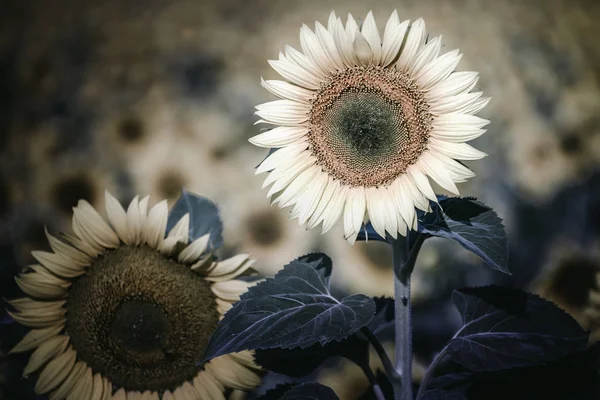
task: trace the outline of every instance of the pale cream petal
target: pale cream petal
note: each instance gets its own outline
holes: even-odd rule
[[[422,68],[430,62],[436,59],[441,49],[441,36],[439,36],[434,38],[425,45],[416,56],[414,60],[411,64],[409,68],[409,74],[414,75],[421,71]]]
[[[415,74],[414,78],[417,82],[420,88],[425,91],[433,87],[448,78],[460,61],[462,57],[458,50],[453,50],[441,56],[425,65],[419,72]]]
[[[179,262],[188,264],[196,261],[207,250],[210,239],[210,234],[206,234],[195,240],[184,249],[181,252],[178,257]]]
[[[261,163],[256,169],[255,173],[256,175],[273,170],[278,166],[283,163],[287,160],[292,159],[301,154],[305,150],[307,149],[308,145],[306,142],[299,142],[279,149],[271,154],[267,157]]]
[[[175,256],[178,249],[185,245],[185,241],[184,243],[181,237],[168,237],[164,240],[163,240],[158,249],[161,254],[167,257]]]
[[[314,212],[309,219],[307,223],[307,228],[312,229],[324,220],[324,213],[332,197],[340,185],[333,177],[328,175],[324,190],[322,195]]]
[[[128,206],[126,214],[127,216],[127,222],[129,234],[128,239],[123,241],[130,245],[139,244],[141,240],[142,227],[142,223],[140,215],[139,202],[139,196],[135,196]]]
[[[466,143],[454,143],[436,139],[431,137],[427,146],[434,149],[440,153],[457,160],[476,160],[481,159],[487,156],[487,154],[478,150]]]
[[[23,375],[26,376],[36,371],[50,360],[64,353],[69,342],[69,337],[64,335],[60,335],[51,338],[42,343],[31,355],[28,362],[23,371]]]
[[[354,243],[363,223],[366,210],[366,198],[365,189],[362,187],[353,187],[348,189],[348,190],[344,212],[344,226],[345,238],[352,244]]]
[[[93,389],[93,377],[92,373],[91,368],[88,367],[83,375],[80,379],[75,385],[70,394],[67,398],[67,400],[76,400],[89,399],[92,393]]]
[[[250,351],[243,351],[235,353],[230,353],[229,356],[231,357],[237,362],[247,367],[252,368],[257,370],[261,370],[261,367],[260,367],[255,363],[254,358],[254,353]]]
[[[75,236],[63,233],[60,233],[61,237],[65,240],[69,242],[72,246],[83,252],[93,259],[94,259],[99,255],[104,252],[105,249],[101,247],[97,248],[82,240]]]
[[[323,216],[323,223],[321,235],[325,233],[332,229],[340,218],[344,210],[344,205],[346,202],[349,188],[345,185],[339,185],[336,189],[330,201],[325,209]]]
[[[395,9],[386,25],[382,42],[382,55],[381,66],[387,66],[393,62],[399,54],[402,45],[410,22],[407,20],[400,23],[397,12]]]
[[[373,15],[372,11],[369,11],[362,25],[361,32],[365,39],[368,43],[372,52],[372,60],[371,60],[374,65],[378,65],[381,61],[382,53],[381,38],[379,34],[375,19]]]
[[[473,115],[463,114],[445,114],[435,118],[432,123],[433,128],[431,134],[432,135],[440,138],[460,142],[465,141],[463,138],[469,138],[468,141],[479,136],[485,132],[482,128],[487,125],[490,121]]]
[[[202,393],[202,395],[206,397],[201,397],[202,400],[225,400],[224,393],[223,395],[224,390],[223,386],[216,380],[210,372],[205,369],[196,376],[193,381],[194,386],[198,392]]]
[[[32,256],[50,271],[56,275],[66,278],[72,278],[81,275],[85,273],[84,264],[79,264],[63,255],[42,251],[32,251]]]
[[[289,184],[301,174],[316,163],[316,158],[312,156],[310,151],[307,150],[293,160],[293,164],[289,164],[289,166],[281,165],[271,172],[265,180],[263,187],[272,183],[274,184],[268,191],[267,198],[271,198],[275,194],[286,188]]]
[[[411,166],[408,170],[408,174],[404,175],[405,185],[409,190],[412,195],[413,201],[416,207],[426,212],[430,210],[429,200],[437,202],[437,198],[426,175],[416,166]],[[433,199],[429,198],[431,195]]]
[[[217,298],[216,300],[217,306],[217,310],[221,318],[220,319],[230,310],[233,306],[232,302],[227,301]]]
[[[413,189],[409,187],[408,182],[410,178],[403,176],[395,180],[390,186],[390,191],[394,200],[394,205],[395,203],[397,213],[402,216],[404,223],[409,227],[416,230],[417,226],[417,218],[413,196]]]
[[[111,382],[105,377],[103,377],[103,383],[104,389],[103,396],[103,400],[110,400],[112,399],[113,387]],[[156,400],[158,400],[158,397],[156,397]]]
[[[16,312],[6,311],[15,321],[27,326],[37,328],[42,328],[55,325],[65,320],[66,308],[57,308],[59,309],[37,310],[29,310],[22,312]]]
[[[69,261],[69,265],[75,265],[79,267],[89,265],[93,259],[88,255],[68,244],[51,235],[45,227],[44,229],[50,245],[52,249],[56,254],[65,258]]]
[[[334,66],[332,67],[337,70],[341,70],[345,67],[341,56],[338,51],[334,40],[331,32],[318,22],[316,22],[315,27],[315,32],[318,40],[330,64]]]
[[[355,56],[353,46],[354,32],[350,36],[343,26],[341,19],[337,19],[335,23],[332,27],[332,34],[336,47],[336,48],[341,56],[343,61],[346,66],[356,66],[358,61]]]
[[[162,400],[176,400],[172,393],[168,390],[164,392],[162,396]]]
[[[466,126],[464,127],[458,127],[449,129],[443,128],[435,128],[430,132],[431,137],[450,142],[460,143],[465,142],[476,139],[486,133],[486,129],[478,128],[471,128]]]
[[[426,151],[442,162],[445,166],[447,171],[453,178],[455,182],[463,182],[475,176],[475,173],[468,168],[457,161],[441,153],[434,149],[429,149]]]
[[[114,248],[118,247],[120,242],[118,236],[91,205],[86,200],[79,200],[77,206],[73,208],[74,216],[81,224],[81,228],[96,244],[105,248]]]
[[[484,108],[485,108],[490,101],[492,97],[482,97],[477,100],[471,104],[462,108],[457,111],[459,113],[465,114],[469,114],[473,115],[479,112]]]
[[[49,362],[40,374],[34,389],[37,394],[41,394],[49,392],[59,386],[67,377],[73,368],[75,363],[76,353],[70,346],[67,351]]]
[[[57,299],[66,297],[67,293],[67,286],[53,283],[50,283],[30,278],[30,275],[39,275],[37,274],[27,274],[20,277],[16,277],[14,278],[19,288],[32,297],[42,299]]]
[[[162,201],[154,205],[150,210],[148,214],[146,225],[144,230],[145,242],[150,248],[158,248],[164,239],[168,218],[168,205],[167,200],[162,200]]]
[[[177,238],[180,242],[188,244],[189,239],[189,226],[190,218],[189,213],[186,213],[173,227],[166,238]]]
[[[37,301],[33,299],[29,298],[19,298],[21,299],[7,300],[5,301],[18,311],[22,312],[25,311],[39,311],[43,312],[47,310],[55,310],[61,308],[66,302],[66,300],[52,301]]]
[[[49,396],[49,400],[63,400],[70,394],[77,383],[85,373],[87,368],[86,364],[82,361],[78,361],[75,365],[73,369],[69,375],[61,385]]]
[[[393,237],[391,238],[397,239],[398,233],[400,233],[404,236],[406,236],[406,228],[404,223],[402,219],[398,217],[397,205],[394,203],[394,199],[388,187],[380,187],[379,190],[383,195],[381,197],[383,206],[382,210],[385,215],[385,230]]]
[[[261,382],[261,377],[254,371],[238,363],[230,355],[224,355],[211,360],[210,362],[206,364],[206,368],[224,387],[236,389],[250,389],[258,386]]]
[[[127,391],[126,394],[126,399],[129,400],[141,400],[142,396],[142,393],[138,391]]]
[[[145,400],[160,400],[159,396],[157,392],[146,391],[142,393],[142,399]]]
[[[123,242],[127,242],[129,239],[129,235],[130,235],[127,222],[127,214],[118,200],[110,194],[108,190],[105,190],[105,207],[107,215],[108,220],[110,224],[118,236]]]
[[[232,390],[232,391],[228,399],[229,400],[246,400],[248,396],[247,397],[247,392],[242,390],[239,390],[235,389],[237,390]]]
[[[26,334],[21,341],[10,350],[9,354],[22,352],[31,350],[39,346],[47,340],[59,334],[64,328],[64,324],[60,323],[49,327],[40,329],[33,329]]]
[[[306,190],[308,183],[320,172],[321,168],[315,165],[310,167],[298,175],[282,193],[283,194],[274,201],[279,203],[281,208],[286,207],[294,203],[297,198]]]
[[[411,66],[414,61],[414,59],[423,46],[426,38],[426,34],[425,23],[422,18],[419,18],[410,25],[400,56],[395,66],[400,70],[405,71]]]
[[[97,373],[93,376],[92,387],[92,391],[89,398],[91,400],[102,400],[104,396],[104,387],[103,380],[101,375]]]
[[[359,27],[351,13],[349,13],[348,16],[346,26],[346,32],[348,36],[352,39],[353,39],[356,32],[359,31]]]
[[[420,157],[415,165],[421,169],[426,174],[438,183],[443,188],[456,195],[460,194],[452,178],[444,164],[439,160],[426,151]]]
[[[327,74],[307,55],[288,45],[285,45],[285,58],[282,58],[280,53],[280,60],[285,59],[301,68],[309,73],[321,82],[326,78]]]
[[[468,92],[476,85],[479,76],[477,72],[469,71],[460,71],[458,72],[453,72],[450,76],[427,91],[425,95],[427,99],[432,101],[455,95]]]
[[[473,104],[481,97],[482,93],[480,92],[476,92],[472,93],[464,93],[453,96],[449,96],[430,103],[430,112],[435,116],[454,113],[455,114],[463,114],[465,110],[470,109]]]
[[[287,82],[279,80],[264,80],[261,76],[261,85],[270,92],[279,98],[308,104],[315,92]]]
[[[299,214],[298,216],[300,225],[304,225],[310,216],[314,213],[323,194],[329,176],[323,172],[319,172],[313,179],[311,183],[300,197],[298,200],[299,210]]]
[[[213,259],[214,257],[212,253],[207,253],[196,262],[192,265],[190,267],[191,270],[203,276],[206,274],[206,270],[211,267],[212,264],[214,264]]]
[[[355,34],[353,42],[353,50],[359,64],[364,66],[369,65],[373,62],[374,54],[368,42],[364,36],[359,30]]]
[[[301,126],[298,127],[294,126],[281,126],[266,131],[251,138],[248,140],[255,146],[268,148],[285,146],[290,145],[305,137],[308,132],[308,128]]]
[[[320,70],[326,74],[328,74],[335,71],[336,67],[327,55],[325,51],[320,44],[316,34],[304,23],[300,30],[300,43],[304,54],[308,56],[312,63],[318,66]]]
[[[127,400],[127,398],[126,391],[122,388],[121,388],[113,395],[112,400]],[[163,399],[165,398],[163,395]]]
[[[226,278],[232,279],[242,274],[255,263],[255,260],[250,259],[248,254],[239,254],[222,261],[215,263],[212,267],[207,270],[207,274],[206,280],[211,281],[220,281]]]
[[[295,126],[300,125],[307,121],[309,117],[309,113],[310,109],[308,105],[290,100],[275,100],[270,102],[261,104],[256,106],[257,111],[254,113],[269,123],[281,125],[290,125]]]
[[[302,68],[286,60],[269,60],[268,62],[272,68],[278,72],[283,77],[295,84],[305,88],[315,90],[319,88],[319,80],[310,73]]]
[[[369,219],[374,229],[381,237],[386,238],[386,220],[387,214],[385,210],[387,203],[384,197],[388,194],[376,187],[370,187],[365,190],[367,208]]]
[[[235,302],[239,300],[240,295],[246,292],[249,288],[257,283],[246,282],[238,280],[230,280],[232,281],[218,282],[212,284],[211,288],[214,294],[219,298],[223,300],[231,302]]]

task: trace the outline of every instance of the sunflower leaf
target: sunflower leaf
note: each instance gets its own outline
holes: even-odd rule
[[[167,223],[167,234],[184,215],[189,213],[190,222],[189,225],[189,234],[190,242],[206,234],[210,233],[210,240],[209,245],[212,251],[222,246],[223,242],[223,226],[217,205],[208,199],[198,195],[189,192],[183,189],[180,197],[172,208]]]
[[[518,290],[492,286],[469,288],[454,291],[453,300],[462,318],[463,326],[437,356],[424,380],[422,392],[432,389],[443,389],[467,384],[473,373],[490,373],[518,368],[523,369],[554,362],[573,353],[585,351],[587,347],[589,334],[568,314],[552,303],[535,295]]]
[[[224,354],[246,350],[281,348],[281,349],[306,348],[317,343],[323,346],[332,341],[339,341],[353,334],[370,322],[375,313],[375,305],[372,299],[364,295],[354,295],[338,300],[330,294],[329,285],[331,270],[329,257],[323,254],[312,254],[291,262],[274,276],[250,288],[241,298],[225,315],[210,340],[202,362]]]
[[[450,391],[435,389],[437,390],[432,390],[425,392],[423,396],[419,397],[419,400],[467,400],[467,398],[462,394]]]
[[[257,364],[270,371],[292,377],[303,377],[308,375],[316,369],[329,358],[334,357],[344,357],[354,362],[359,365],[368,366],[369,358],[369,342],[355,334],[347,338],[340,341],[333,341],[323,345],[316,343],[306,348],[297,347],[292,349],[260,349],[255,351],[255,360]]]
[[[463,247],[477,255],[491,268],[511,275],[508,266],[508,240],[501,220],[493,210],[482,203],[472,198],[447,198],[440,196],[439,203],[431,203],[432,213],[424,213],[419,219],[418,233],[432,236],[448,238],[456,241]]]
[[[332,389],[317,382],[308,382],[296,386],[284,393],[284,395],[279,400],[339,400],[339,398]]]

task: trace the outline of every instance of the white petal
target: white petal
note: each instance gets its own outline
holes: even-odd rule
[[[195,240],[184,249],[181,252],[178,257],[179,262],[188,264],[192,263],[198,259],[206,250],[208,246],[210,238],[210,234],[206,234]]]
[[[458,111],[459,113],[468,114],[474,115],[481,111],[490,101],[492,97],[482,97],[477,100],[471,104],[462,109]]]
[[[430,134],[434,137],[449,141],[460,142],[471,140],[480,136],[486,131],[482,128],[491,121],[475,116],[466,114],[445,114],[435,118],[432,123],[433,128]]]
[[[305,170],[316,163],[316,158],[312,156],[310,151],[307,151],[293,159],[290,159],[290,164],[283,164],[279,166],[274,170],[270,172],[268,177],[265,180],[263,184],[263,188],[273,183],[274,183],[266,196],[269,198],[274,194],[282,190],[289,185],[289,183]]]
[[[283,147],[292,144],[305,137],[308,132],[308,128],[304,127],[280,126],[255,136],[249,139],[250,143],[260,147],[273,148]]]
[[[469,108],[481,97],[482,93],[480,92],[476,92],[474,93],[464,93],[457,95],[444,97],[434,102],[430,102],[430,111],[434,116],[438,116],[451,113],[460,114],[464,113],[464,110]]]
[[[406,174],[398,178],[404,181],[403,183],[404,187],[408,190],[411,197],[413,203],[415,207],[428,213],[431,209],[429,201],[423,193],[418,188],[413,179],[410,175]],[[420,173],[425,180],[427,185],[431,188],[431,187],[427,178],[424,174]]]
[[[366,196],[364,187],[353,187],[348,189],[344,211],[344,231],[346,240],[353,244],[363,224],[366,211]]]
[[[328,175],[323,172],[319,172],[316,176],[306,190],[298,200],[299,210],[299,224],[304,225],[310,216],[314,213],[323,194],[327,183]]]
[[[295,64],[304,70],[308,72],[313,76],[317,78],[320,82],[326,79],[327,75],[309,56],[286,44],[285,49],[285,55],[288,61]]]
[[[386,202],[384,198],[386,195],[385,191],[375,187],[368,187],[365,191],[368,214],[370,222],[377,233],[384,238],[386,237],[386,218],[387,216],[385,210]]]
[[[291,82],[302,87],[315,90],[319,88],[320,84],[320,80],[308,71],[285,59],[283,60],[269,60],[268,62],[272,68],[282,76]]]
[[[206,366],[206,367],[212,374],[215,377],[226,387],[236,389],[250,389],[259,385],[261,381],[260,377],[257,373],[238,363],[229,355],[224,355],[211,360]]]
[[[460,143],[469,141],[478,138],[486,132],[486,129],[476,128],[462,127],[457,127],[452,129],[436,128],[433,129],[430,134],[432,138],[436,138],[444,141]]]
[[[36,371],[47,362],[64,353],[69,341],[69,337],[65,335],[60,335],[49,339],[40,345],[31,355],[28,362],[23,371],[23,375],[26,376]]]
[[[189,239],[189,226],[190,218],[189,213],[186,213],[173,227],[166,238],[177,238],[180,242],[188,244]]]
[[[316,65],[326,74],[328,74],[335,71],[335,65],[330,61],[315,34],[305,23],[300,30],[300,41],[303,52],[307,55],[312,62]]]
[[[426,97],[430,100],[434,100],[448,96],[450,96],[468,92],[475,86],[478,80],[478,73],[469,71],[460,71],[458,72],[454,72],[446,79],[434,86],[426,92]]]
[[[105,192],[105,207],[108,219],[109,222],[121,240],[125,241],[124,239],[129,237],[129,233],[127,223],[127,219],[125,211],[117,199],[110,194],[107,189]]]
[[[166,200],[163,200],[152,207],[149,212],[144,232],[145,241],[148,246],[155,249],[161,244],[164,238],[168,219],[168,204]]]
[[[141,239],[142,226],[142,222],[140,217],[139,200],[139,196],[135,196],[129,205],[126,213],[127,215],[127,222],[129,230],[129,236],[125,242],[131,245],[135,244],[139,244]]]
[[[339,186],[339,183],[330,176],[327,176],[327,179],[323,193],[314,212],[307,222],[307,228],[311,229],[323,221],[323,214],[333,195]]]
[[[73,207],[74,215],[74,223],[78,225],[76,233],[82,235],[81,239],[85,239],[89,242],[91,241],[99,247],[110,248],[115,248],[119,246],[119,239],[117,235],[90,204],[84,200],[79,200],[77,207]],[[74,224],[74,230],[76,227]]]
[[[304,103],[308,103],[313,96],[314,92],[298,86],[289,83],[284,81],[276,80],[265,80],[261,78],[261,85],[274,95],[283,99]]]
[[[32,251],[32,256],[54,274],[64,278],[71,278],[76,277],[85,273],[84,265],[77,264],[74,260],[61,255],[42,251]]]
[[[76,353],[71,347],[66,352],[49,362],[40,375],[35,385],[35,392],[38,394],[46,393],[55,388],[63,382],[71,371],[75,363]]]
[[[214,266],[208,269],[206,275],[207,275],[205,279],[212,282],[222,281],[226,279],[229,280],[233,279],[243,273],[255,263],[255,260],[250,259],[248,254],[240,254],[224,260],[214,263]]]
[[[340,19],[338,19],[335,24],[332,33],[336,47],[343,60],[344,64],[347,66],[357,66],[357,60],[354,54],[353,44],[354,32],[351,37],[344,28],[342,23]]]
[[[66,398],[71,392],[77,383],[81,378],[87,370],[87,365],[82,361],[78,361],[75,365],[73,369],[69,375],[61,385],[49,396],[49,400],[62,400]]]
[[[382,56],[381,65],[386,66],[390,64],[395,60],[399,53],[405,37],[409,24],[408,20],[401,23],[398,22],[397,11],[394,11],[387,24],[384,34],[382,48]]]
[[[445,166],[447,171],[453,178],[454,182],[463,182],[475,176],[475,173],[457,161],[445,155],[434,149],[430,148],[425,152],[430,154],[442,162]]]
[[[360,65],[367,65],[371,64],[373,60],[374,54],[368,42],[361,32],[357,31],[355,34],[353,42],[353,50],[356,57]]]
[[[280,204],[280,208],[284,208],[294,203],[297,198],[305,191],[310,182],[315,176],[316,174],[320,172],[320,167],[315,165],[302,172],[298,177],[293,180],[290,184],[275,201]]]
[[[199,373],[193,381],[194,385],[197,389],[200,388],[202,389],[201,393],[206,393],[207,397],[201,400],[226,400],[223,394],[224,388],[209,371],[204,370]]]
[[[396,209],[401,216],[405,224],[413,229],[416,229],[417,222],[417,218],[411,190],[406,183],[409,178],[403,176],[395,180],[390,186],[390,191],[393,198]]]
[[[276,100],[256,106],[257,111],[254,113],[270,124],[292,125],[300,125],[308,120],[309,107],[305,104],[288,100]]]
[[[288,160],[297,156],[305,150],[309,145],[305,142],[299,142],[282,148],[277,150],[267,157],[261,163],[256,169],[255,174],[257,175],[274,169],[281,164]]]
[[[247,291],[249,287],[253,286],[256,283],[251,283],[238,280],[230,280],[232,281],[218,282],[214,283],[211,287],[214,294],[219,298],[226,301],[233,302],[238,301],[240,296]]]
[[[90,394],[90,400],[101,400],[103,399],[104,385],[102,377],[100,374],[96,374],[93,376],[92,383],[92,390]]]
[[[449,77],[456,67],[462,57],[458,50],[453,50],[441,56],[425,65],[414,77],[421,89],[426,91]]]
[[[415,57],[423,46],[426,38],[425,24],[422,18],[419,18],[411,24],[403,47],[399,58],[396,64],[396,66],[399,70],[406,71],[411,65]]]
[[[93,387],[93,377],[92,373],[91,368],[88,367],[83,375],[80,379],[75,385],[71,393],[67,398],[67,400],[89,399],[92,393]]]
[[[384,193],[381,197],[383,201],[383,211],[385,214],[385,229],[395,240],[397,237],[399,232],[404,236],[406,236],[406,225],[402,219],[399,215],[393,196],[390,192],[389,187],[380,187],[379,190]]]
[[[459,195],[459,191],[455,184],[444,163],[443,163],[438,159],[430,154],[429,152],[425,151],[420,157],[416,164],[420,169],[439,184],[443,188],[456,195]]]
[[[442,154],[454,159],[461,160],[476,160],[481,159],[487,156],[487,154],[476,149],[466,143],[454,143],[436,139],[431,137],[429,140],[428,147],[436,150]]]
[[[421,193],[428,199],[432,201],[437,202],[437,197],[434,192],[427,177],[421,168],[415,165],[411,165],[407,170],[407,174],[410,176],[411,180]]]
[[[56,254],[65,258],[69,260],[70,265],[84,266],[89,265],[92,260],[90,256],[84,253],[67,243],[66,243],[51,235],[45,227],[45,233],[48,239],[50,245],[52,249]]]
[[[19,343],[12,348],[9,352],[9,354],[21,352],[28,351],[37,347],[48,339],[57,335],[64,328],[64,324],[58,324],[46,328],[38,329],[33,329],[28,332]]]
[[[333,228],[333,227],[337,222],[340,218],[344,209],[344,205],[346,202],[348,191],[348,186],[344,185],[338,185],[335,190],[332,196],[330,201],[325,209],[323,213],[323,219],[322,234],[324,234]]]
[[[362,25],[361,32],[364,37],[368,43],[372,52],[372,62],[376,65],[380,63],[381,59],[382,51],[381,40],[376,23],[372,11],[369,11]]]
[[[316,22],[315,27],[315,32],[320,45],[329,61],[330,64],[334,66],[334,69],[339,70],[343,69],[344,67],[342,59],[336,47],[335,42],[331,33],[322,25],[318,22]]]
[[[441,36],[439,36],[434,38],[425,45],[419,52],[416,56],[414,60],[411,64],[409,68],[409,73],[413,75],[417,74],[422,68],[437,57],[441,48]]]

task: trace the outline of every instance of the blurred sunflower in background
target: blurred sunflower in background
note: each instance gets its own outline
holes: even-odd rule
[[[345,237],[353,244],[366,218],[381,237],[404,235],[417,224],[415,207],[428,212],[429,200],[437,201],[427,176],[447,191],[458,195],[456,184],[474,176],[473,172],[457,160],[477,160],[487,155],[465,143],[482,135],[489,121],[475,116],[490,100],[479,92],[470,92],[478,80],[477,72],[453,72],[462,57],[456,49],[440,56],[441,36],[428,40],[423,19],[401,22],[395,10],[391,15],[381,37],[371,11],[360,27],[350,13],[346,25],[332,11],[326,28],[317,21],[314,32],[305,24],[300,31],[301,52],[289,46],[270,65],[288,81],[272,80],[262,81],[263,87],[282,99],[258,105],[256,113],[261,119],[257,122],[279,126],[251,138],[250,142],[258,146],[279,149],[269,155],[256,170],[257,174],[270,172],[263,186],[272,185],[267,196],[281,207],[294,206],[291,216],[310,229],[322,223],[323,234],[331,229],[339,219],[343,219]]]
[[[35,386],[36,394],[49,394],[49,399],[225,399],[225,390],[243,391],[256,387],[261,381],[261,375],[250,351],[218,357],[201,366],[196,365],[220,319],[251,283],[236,279],[247,271],[254,262],[244,253],[218,262],[212,253],[210,233],[190,242],[190,219],[187,213],[166,234],[169,212],[166,199],[149,208],[149,197],[135,197],[126,210],[106,191],[105,200],[108,224],[89,203],[81,200],[73,210],[73,235],[64,234],[60,239],[46,233],[53,252],[33,251],[39,264],[28,266],[15,280],[28,297],[9,301],[14,320],[33,329],[11,351],[18,352],[34,350],[24,371],[24,376],[40,371]]]

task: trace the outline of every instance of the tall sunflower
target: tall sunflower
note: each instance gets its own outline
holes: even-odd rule
[[[437,201],[427,176],[450,192],[458,195],[456,184],[474,176],[473,172],[456,160],[475,160],[487,155],[464,143],[481,136],[488,121],[475,116],[489,101],[481,92],[470,92],[478,80],[477,72],[453,72],[462,57],[456,49],[441,55],[441,36],[428,40],[423,19],[401,22],[394,10],[381,37],[371,11],[360,27],[350,13],[346,24],[332,12],[326,28],[317,21],[313,32],[306,24],[299,30],[302,52],[288,46],[270,64],[285,80],[262,80],[262,86],[281,99],[256,106],[259,122],[278,126],[249,139],[254,145],[279,149],[267,157],[257,169],[256,174],[270,172],[263,185],[272,185],[267,195],[281,207],[294,206],[291,216],[310,229],[322,223],[323,233],[331,229],[339,219],[343,217],[345,237],[353,243],[364,222],[369,220],[379,235],[405,235],[417,225],[415,207],[429,211],[428,200]]]
[[[15,281],[28,297],[8,301],[14,310],[10,314],[17,322],[33,328],[11,351],[18,352],[34,350],[24,371],[25,376],[40,371],[35,386],[36,394],[49,394],[50,399],[100,400],[107,399],[224,399],[225,388],[244,390],[256,387],[262,378],[250,352],[244,352],[221,356],[201,366],[196,365],[220,319],[250,284],[236,278],[252,265],[253,261],[244,254],[217,262],[209,248],[209,233],[189,243],[189,214],[184,215],[165,237],[168,215],[167,201],[161,201],[148,210],[149,198],[134,198],[126,210],[106,191],[105,200],[108,223],[84,200],[74,208],[73,225],[74,235],[63,235],[62,240],[46,233],[53,252],[34,251],[33,255],[39,263],[28,267]]]

